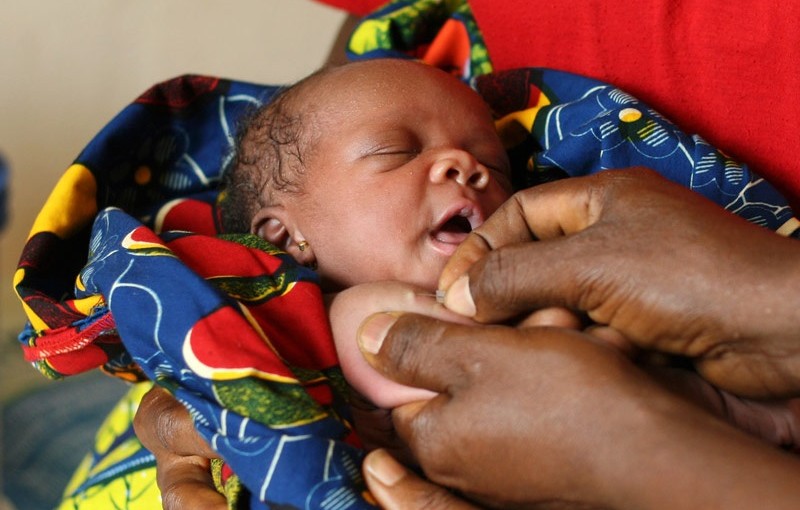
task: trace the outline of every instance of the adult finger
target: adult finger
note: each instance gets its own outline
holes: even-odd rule
[[[438,288],[446,290],[475,263],[491,251],[510,245],[535,240],[551,239],[578,232],[595,222],[601,213],[608,177],[607,173],[615,174],[619,172],[611,171],[583,178],[568,179],[544,184],[518,192],[507,201],[482,225],[475,229],[459,247],[443,270]]]
[[[152,452],[164,451],[177,455],[195,455],[207,458],[215,458],[219,456],[195,430],[191,417],[185,407],[166,391],[156,386],[144,395],[134,418],[134,429],[142,444]]]
[[[459,498],[445,488],[424,480],[407,469],[384,450],[375,450],[366,456],[363,467],[365,479],[372,494],[383,508],[387,510],[401,510],[417,508],[423,508],[427,510],[471,510],[477,507]]]
[[[386,311],[409,312],[427,315],[451,322],[472,323],[472,321],[444,308],[426,290],[399,282],[386,282],[382,281],[356,285],[338,293],[331,301],[328,314],[340,365],[349,385],[375,405],[385,409],[390,409],[407,402],[433,397],[432,393],[400,385],[380,376],[367,364],[358,348],[356,340],[357,332],[363,321],[373,313]]]
[[[459,359],[461,352],[466,352],[470,347],[470,340],[482,330],[486,331],[485,339],[489,342],[493,330],[486,326],[470,326],[451,323],[416,314],[384,313],[370,315],[358,331],[358,343],[362,353],[371,366],[387,377],[399,383],[440,393],[447,393],[448,387],[451,381],[462,381],[473,376],[469,372],[469,367],[456,363],[442,363],[441,359]],[[515,330],[511,328],[503,328],[503,333],[513,335]],[[384,340],[391,329],[392,341],[384,344]],[[411,348],[423,338],[424,347]]]
[[[157,481],[161,494],[163,509],[168,510],[180,510],[189,508],[204,510],[225,510],[228,506],[226,500],[215,488],[209,467],[210,459],[218,456],[197,433],[187,410],[169,393],[158,387],[154,387],[143,397],[134,419],[134,429],[142,444],[154,454],[157,467]]]
[[[226,499],[223,495],[216,491],[210,471],[208,459],[196,456],[157,455],[157,480],[161,495],[163,510],[226,510],[228,507]]]
[[[610,256],[612,252],[598,250],[592,247],[597,241],[596,237],[586,237],[579,239],[575,236],[511,245],[489,252],[481,259],[471,265],[468,272],[454,281],[446,291],[443,304],[449,309],[479,322],[496,323],[544,308],[556,307],[571,310],[591,311],[605,299],[605,287],[595,284],[607,272],[620,270],[623,262],[619,257]]]
[[[612,318],[629,316],[618,312],[624,307],[660,312],[670,306],[670,298],[691,293],[675,275],[679,271],[689,271],[697,277],[689,282],[701,291],[707,291],[707,280],[718,277],[717,248],[698,244],[698,238],[707,243],[717,240],[720,249],[730,251],[732,240],[724,231],[740,232],[746,222],[722,210],[716,205],[646,169],[637,168],[613,171],[550,183],[515,194],[514,204],[504,208],[473,232],[484,248],[479,254],[474,242],[454,254],[442,275],[440,288],[446,291],[444,303],[450,309],[481,322],[496,322],[543,307],[559,306],[588,313],[597,323],[610,324]],[[691,297],[708,306],[708,298]],[[525,236],[539,242],[524,242]]]
[[[546,306],[587,309],[583,301],[588,290],[594,289],[590,279],[597,278],[596,269],[606,262],[597,260],[597,248],[614,240],[593,237],[580,241],[563,242],[566,237],[583,232],[603,218],[610,196],[638,179],[646,182],[657,177],[645,169],[629,169],[622,171],[609,171],[587,177],[563,180],[524,190],[516,194],[470,235],[451,258],[440,276],[439,288],[446,291],[444,302],[449,309],[483,322],[496,322]]]

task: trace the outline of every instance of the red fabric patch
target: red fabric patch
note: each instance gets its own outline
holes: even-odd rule
[[[34,346],[22,346],[24,358],[28,362],[47,360],[50,366],[59,373],[65,375],[72,375],[84,372],[101,366],[109,360],[105,351],[97,343],[109,343],[120,344],[120,339],[114,334],[104,334],[114,330],[115,324],[112,316],[108,313],[84,329],[79,331],[76,327],[67,327],[51,331],[37,338]]]
[[[198,321],[191,330],[189,341],[192,352],[198,361],[213,371],[244,370],[251,368],[267,374],[294,378],[294,374],[288,369],[279,357],[252,328],[243,325],[243,317],[231,307],[225,307]],[[200,373],[204,377],[215,379],[210,373]]]
[[[716,0],[644,0],[637,2],[616,3],[603,0],[584,0],[580,2],[531,2],[527,0],[505,0],[500,8],[495,0],[471,0],[470,4],[496,71],[525,66],[548,67],[582,74],[614,84],[643,100],[672,120],[684,131],[698,134],[720,149],[750,165],[751,169],[767,178],[798,206],[800,202],[800,137],[796,132],[800,109],[797,93],[800,88],[800,75],[790,63],[800,61],[800,33],[793,20],[800,19],[800,3],[771,0],[746,4]]]
[[[212,236],[218,235],[217,228],[214,221],[214,209],[211,204],[197,200],[189,199],[179,199],[165,206],[159,214],[161,217],[160,232],[175,230],[184,230],[203,235]]]
[[[329,5],[349,12],[356,15],[363,16],[383,5],[388,0],[316,0],[317,2]]]
[[[134,101],[135,103],[169,107],[175,109],[184,109],[202,97],[216,89],[220,82],[219,78],[213,78],[204,76],[186,75],[156,85],[150,88]]]

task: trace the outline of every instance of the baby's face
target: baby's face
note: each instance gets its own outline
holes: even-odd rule
[[[369,281],[396,280],[434,289],[446,261],[471,230],[480,225],[510,194],[508,159],[486,106],[477,94],[446,73],[421,64],[395,60],[378,60],[340,68],[304,95],[314,104],[312,149],[305,165],[303,192],[287,206],[316,257],[320,273],[329,288],[342,288]]]

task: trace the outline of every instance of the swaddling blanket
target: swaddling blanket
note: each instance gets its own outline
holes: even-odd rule
[[[47,376],[56,378],[99,367],[127,380],[149,379],[171,391],[190,411],[200,432],[226,461],[226,476],[236,472],[246,489],[231,503],[252,508],[373,508],[360,476],[361,451],[349,420],[346,386],[340,374],[316,274],[254,236],[219,232],[217,218],[226,201],[215,190],[232,143],[236,122],[248,108],[269,100],[276,88],[208,77],[186,76],[157,85],[128,106],[97,135],[63,176],[35,222],[13,281],[31,323],[19,337],[25,356]],[[797,223],[785,201],[771,186],[697,137],[686,135],[641,102],[608,84],[553,70],[522,69],[476,77],[470,82],[492,107],[512,161],[514,183],[518,187],[620,167],[646,165],[757,224],[794,235]]]
[[[217,237],[214,209],[220,169],[232,141],[234,122],[248,108],[268,100],[275,88],[201,77],[183,77],[152,88],[127,108],[94,139],[64,175],[37,220],[17,272],[17,289],[30,318],[30,328],[21,335],[26,357],[49,377],[59,377],[98,367],[131,381],[146,377],[168,388],[188,407],[203,435],[233,465],[262,503],[318,508],[326,498],[358,502],[344,507],[367,507],[360,494],[359,450],[346,416],[345,394],[315,273],[251,236],[239,236],[234,240]]]

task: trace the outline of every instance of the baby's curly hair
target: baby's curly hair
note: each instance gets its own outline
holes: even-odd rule
[[[276,93],[272,100],[244,116],[237,134],[232,156],[223,172],[220,204],[220,220],[223,233],[246,233],[250,231],[252,219],[259,209],[273,203],[277,192],[296,193],[301,191],[302,178],[305,168],[305,160],[312,150],[313,131],[312,124],[307,118],[309,114],[302,101],[303,91],[312,83],[325,76],[331,68],[324,67],[290,86]]]

